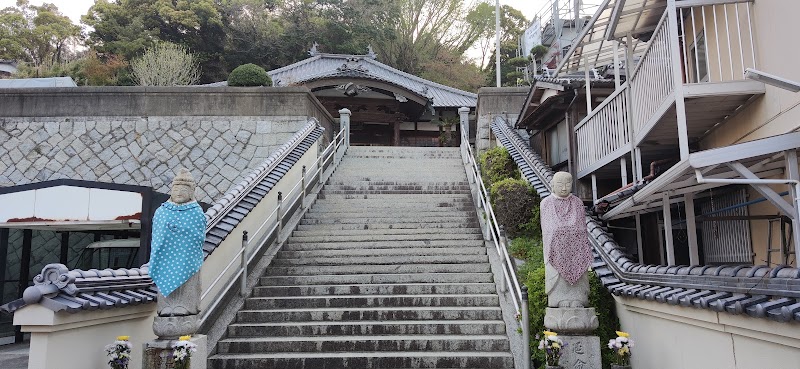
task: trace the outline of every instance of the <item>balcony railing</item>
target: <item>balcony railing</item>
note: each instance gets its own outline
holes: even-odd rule
[[[633,99],[633,121],[636,132],[643,127],[673,93],[674,89],[674,77],[672,71],[673,55],[669,43],[671,35],[668,25],[668,13],[665,11],[646,49],[634,71],[630,80]]]
[[[665,10],[627,83],[610,96],[575,127],[578,150],[577,157],[577,168],[579,177],[589,174],[622,155],[631,138],[638,142],[643,139],[675,102],[676,82],[688,86],[683,89],[685,95],[691,96],[699,84],[708,84],[720,93],[734,89],[733,84],[722,86],[723,83],[744,81],[743,72],[746,68],[757,67],[750,2],[744,2],[682,7],[679,2],[675,13],[678,19],[670,18],[670,12]],[[631,101],[627,101],[625,88],[630,88]],[[677,32],[671,31],[671,22],[677,22]],[[674,70],[679,64],[682,75],[676,76]],[[626,104],[631,104],[629,116]]]
[[[609,97],[588,116],[575,127],[577,146],[577,158],[579,178],[582,173],[594,171],[599,167],[606,164],[603,158],[617,158],[615,151],[624,151],[629,149],[630,138],[629,129],[629,116],[627,110],[627,83]]]

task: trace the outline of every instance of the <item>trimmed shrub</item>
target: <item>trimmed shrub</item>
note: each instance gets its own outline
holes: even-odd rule
[[[250,63],[248,64],[244,64],[237,67],[228,75],[228,86],[268,86],[272,84],[272,82],[266,71],[261,66]]]
[[[540,45],[536,45],[530,50],[530,54],[532,55],[534,59],[539,59],[545,56],[549,50],[546,46]]]
[[[519,179],[508,178],[495,183],[491,186],[490,193],[491,201],[498,223],[503,226],[511,237],[522,234],[526,227],[524,225],[533,222],[534,208],[538,208],[538,198],[534,193],[534,189],[523,180]],[[536,221],[538,224],[538,216]]]
[[[507,64],[514,67],[523,67],[527,66],[530,62],[530,60],[526,57],[513,57],[515,58],[508,59]]]
[[[506,149],[502,147],[495,147],[481,154],[479,158],[482,176],[484,183],[487,188],[491,188],[493,184],[508,178],[519,178],[519,173],[515,163]]]

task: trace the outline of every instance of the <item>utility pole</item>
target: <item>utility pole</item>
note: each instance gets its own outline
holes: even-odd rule
[[[500,9],[499,0],[496,0],[495,20],[496,36],[496,83],[497,87],[501,87],[501,72],[500,43]]]

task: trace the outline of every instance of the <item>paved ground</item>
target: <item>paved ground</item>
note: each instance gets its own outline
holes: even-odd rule
[[[24,343],[5,345],[0,345],[0,362],[3,369],[28,369],[29,342]]]

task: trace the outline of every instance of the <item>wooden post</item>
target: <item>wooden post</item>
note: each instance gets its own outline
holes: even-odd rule
[[[666,249],[667,261],[667,265],[675,265],[675,257],[673,237],[672,228],[671,211],[670,204],[670,196],[668,192],[664,192],[662,196],[662,201],[664,224],[664,241]]]
[[[643,245],[642,239],[641,220],[641,215],[637,212],[635,216],[636,228],[637,243],[638,251],[638,260],[640,264],[644,264]]]
[[[684,195],[685,203],[686,227],[689,250],[690,265],[694,266],[696,265],[700,265],[697,235],[695,216],[693,196],[694,198],[694,193],[688,193]]]
[[[593,200],[593,204],[597,201],[598,197],[597,182],[596,175],[594,174],[591,175],[592,192]]]
[[[628,185],[627,164],[627,161],[625,157],[626,156],[624,156],[620,158],[621,171],[621,175],[622,185],[623,187],[627,185]]]
[[[400,146],[400,123],[401,122],[397,121],[393,123],[393,146]]]

